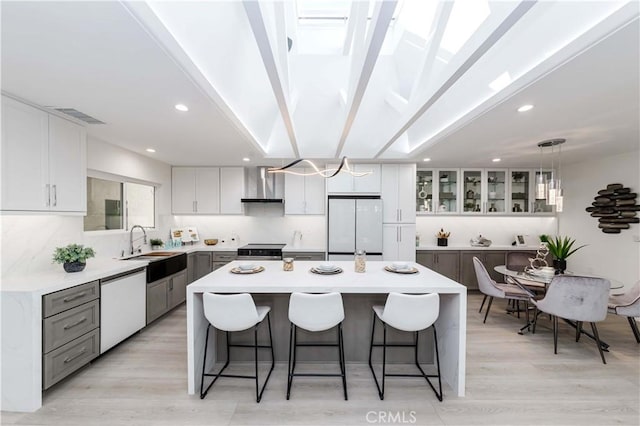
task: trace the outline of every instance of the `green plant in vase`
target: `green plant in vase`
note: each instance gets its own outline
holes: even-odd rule
[[[151,238],[150,240],[150,244],[153,250],[154,249],[160,248],[162,247],[164,243],[162,239],[156,238]]]
[[[87,259],[95,256],[95,251],[91,248],[76,244],[70,244],[64,247],[56,247],[53,257],[53,262],[58,263],[62,263],[63,267],[66,272],[78,272],[83,270],[86,266],[86,261]]]
[[[563,237],[559,236],[552,238],[544,234],[540,236],[540,241],[546,244],[553,259],[553,264],[557,274],[562,274],[566,269],[566,259],[578,250],[586,246],[584,245],[574,248],[576,240],[567,236]]]

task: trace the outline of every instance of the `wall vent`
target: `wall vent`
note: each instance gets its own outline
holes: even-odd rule
[[[54,107],[53,109],[64,114],[68,115],[77,119],[85,122],[89,124],[107,124],[103,122],[73,108],[60,108]]]

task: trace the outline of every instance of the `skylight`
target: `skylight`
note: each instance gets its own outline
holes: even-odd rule
[[[456,0],[451,15],[450,19],[441,44],[442,48],[454,54],[458,52],[460,49],[475,32],[485,19],[489,16],[491,11],[487,0]]]

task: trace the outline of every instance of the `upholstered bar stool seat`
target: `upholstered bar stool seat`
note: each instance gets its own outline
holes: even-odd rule
[[[346,369],[345,363],[342,324],[344,317],[344,309],[341,294],[334,292],[324,294],[292,293],[290,299],[289,306],[290,334],[289,349],[288,378],[286,399],[289,400],[294,376],[319,377],[341,377],[342,381],[345,401],[347,400]],[[338,347],[340,374],[320,373],[295,373],[298,347],[328,347]],[[298,328],[311,332],[327,331],[333,328],[337,328],[337,343],[320,343],[298,342]]]
[[[423,377],[434,392],[440,402],[443,398],[441,382],[439,357],[436,328],[434,324],[439,315],[439,294],[412,295],[397,293],[390,293],[384,306],[376,305],[372,307],[374,313],[373,318],[371,341],[369,355],[369,365],[381,400],[384,400],[385,382],[385,377]],[[414,348],[415,363],[421,374],[391,374],[386,372],[386,352],[388,347],[407,347]],[[432,327],[437,370],[437,375],[427,375],[418,361],[418,342],[419,332]],[[414,344],[387,343],[387,326],[406,332],[412,332],[414,336]],[[372,353],[374,347],[382,347],[383,351],[381,385],[379,382],[372,364]],[[376,319],[383,323],[383,343],[374,343]],[[429,378],[438,377],[438,391],[434,386]]]
[[[204,313],[209,323],[207,327],[201,380],[200,399],[204,398],[211,387],[219,377],[255,379],[256,402],[260,402],[263,393],[274,367],[274,356],[270,317],[270,306],[256,306],[251,295],[246,293],[242,294],[226,295],[210,293],[203,293],[203,299]],[[205,373],[210,327],[224,331],[226,336],[226,362],[218,373]],[[230,347],[253,348],[254,354],[255,375],[251,376],[244,375],[222,374],[230,362]],[[271,366],[262,388],[259,388],[258,367],[258,349],[270,349],[271,355]],[[253,328],[254,339],[253,344],[230,344],[229,333],[247,330]],[[258,326],[267,318],[269,337],[269,345],[258,345]],[[204,383],[205,377],[215,377],[205,390]]]

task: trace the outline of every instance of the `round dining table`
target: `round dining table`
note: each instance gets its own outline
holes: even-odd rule
[[[499,265],[494,267],[495,271],[507,277],[511,277],[513,282],[525,291],[530,294],[531,298],[536,298],[535,290],[544,292],[555,276],[540,275],[532,272],[511,270],[504,265]],[[530,330],[537,316],[542,313],[538,310],[536,315],[534,315],[534,319],[528,323],[519,330],[518,334],[523,334],[524,330]],[[614,280],[610,280],[610,291],[624,288],[624,286],[621,282]],[[600,341],[603,350],[608,351],[609,344],[601,340]],[[577,326],[573,320],[562,319],[568,324],[575,328]],[[593,339],[595,337],[581,328],[581,333]],[[594,276],[589,274],[579,274],[571,272],[564,275]]]

